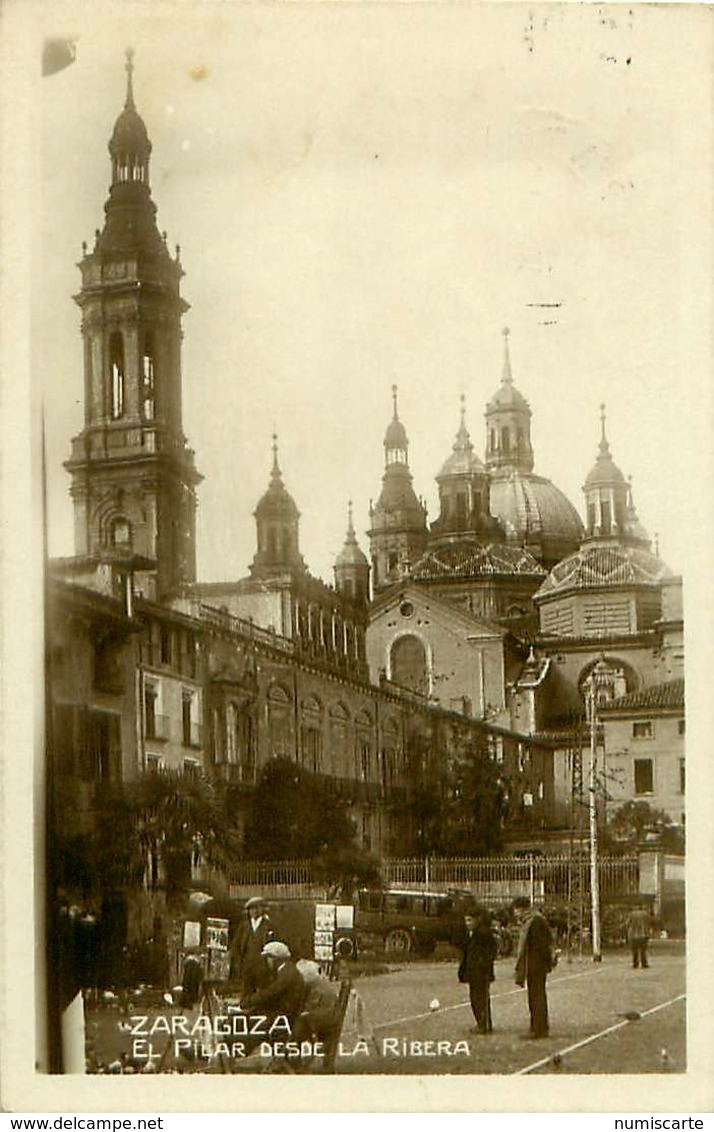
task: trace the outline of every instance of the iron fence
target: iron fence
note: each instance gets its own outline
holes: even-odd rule
[[[506,903],[519,895],[527,895],[536,902],[557,903],[571,900],[576,892],[589,895],[590,873],[587,858],[579,856],[546,856],[481,858],[435,858],[385,859],[382,863],[382,879],[386,886],[415,888],[438,892],[458,888],[466,889],[474,895],[495,903]],[[325,887],[313,875],[310,860],[270,862],[242,862],[235,867],[231,879],[231,891],[236,894],[250,895],[260,892],[274,897],[324,895]],[[623,857],[602,857],[599,862],[600,893],[603,899],[637,893],[639,885],[639,862],[636,856]]]

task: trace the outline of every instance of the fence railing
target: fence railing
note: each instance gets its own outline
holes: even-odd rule
[[[589,894],[590,882],[589,863],[585,857],[551,856],[481,858],[438,858],[386,859],[382,862],[382,879],[386,886],[415,888],[438,892],[453,888],[467,889],[474,895],[496,902],[506,902],[519,895],[527,895],[539,902],[557,902],[571,900],[576,893]],[[233,869],[231,891],[237,895],[251,895],[260,891],[267,896],[318,895],[324,887],[314,876],[309,860],[273,862],[242,862]],[[599,862],[600,893],[603,898],[637,893],[639,884],[639,862],[636,856],[626,857],[602,857]]]

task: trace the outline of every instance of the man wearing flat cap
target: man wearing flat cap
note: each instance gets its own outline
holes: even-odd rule
[[[247,1012],[260,1011],[269,1021],[281,1015],[287,1018],[292,1027],[301,1011],[305,994],[304,980],[291,956],[290,948],[282,941],[270,940],[263,947],[262,956],[268,968],[270,981],[266,985],[250,994],[241,998],[241,1009]]]
[[[269,975],[262,953],[265,944],[274,938],[273,926],[268,915],[264,899],[259,896],[253,896],[245,904],[245,920],[241,923],[231,944],[231,976],[241,982],[243,996],[252,994],[267,983]]]

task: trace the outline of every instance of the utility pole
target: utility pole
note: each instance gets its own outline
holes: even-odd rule
[[[588,693],[590,713],[589,816],[591,900],[591,923],[592,957],[594,963],[602,962],[601,941],[598,843],[597,786],[597,748],[598,744],[597,723],[597,692],[599,687],[607,681],[609,673],[605,661],[601,658],[594,667],[588,680]]]

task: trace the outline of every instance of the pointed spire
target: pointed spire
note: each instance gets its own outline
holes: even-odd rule
[[[465,396],[462,392],[460,396],[460,423],[453,447],[455,451],[464,451],[473,452],[473,447],[465,421]]]
[[[600,403],[601,437],[599,447],[600,456],[607,457],[611,455],[608,441],[606,435],[606,408],[605,403]]]
[[[348,519],[347,538],[347,542],[356,542],[356,536],[353,521],[353,503],[351,499],[348,502]]]
[[[392,384],[393,408],[393,420],[398,421],[398,410],[397,401],[398,387],[396,384]]]
[[[272,435],[272,441],[273,463],[271,473],[271,479],[276,480],[281,480],[281,473],[278,461],[278,440],[277,433],[274,431]]]
[[[513,384],[513,380],[508,340],[510,333],[510,329],[506,326],[502,331],[504,339],[504,358],[502,378],[502,383],[510,385]]]
[[[133,59],[135,53],[133,47],[127,47],[125,53],[126,59],[126,63],[125,67],[127,75],[127,90],[125,102],[125,108],[135,109],[133,90],[133,72],[134,68]]]

